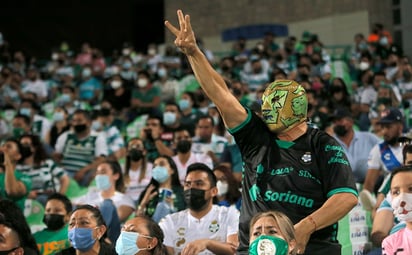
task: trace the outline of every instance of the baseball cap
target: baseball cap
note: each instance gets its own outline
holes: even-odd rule
[[[341,119],[347,117],[352,118],[352,114],[350,113],[348,109],[344,108],[336,108],[333,113],[329,116],[329,121],[332,121]]]
[[[387,109],[386,109],[381,112],[381,119],[376,123],[381,124],[390,124],[396,122],[402,122],[403,120],[403,116],[400,110],[396,108],[392,107]]]

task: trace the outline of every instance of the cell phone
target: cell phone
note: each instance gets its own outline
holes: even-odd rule
[[[4,153],[2,152],[0,152],[0,164],[4,164]]]

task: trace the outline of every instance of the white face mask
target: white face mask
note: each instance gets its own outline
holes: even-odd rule
[[[141,79],[143,78],[139,79],[138,80],[137,85],[139,86],[137,87],[144,88],[148,85],[148,83],[147,79]]]
[[[227,182],[223,182],[219,180],[218,182],[217,180],[216,186],[218,190],[218,196],[222,196],[227,194],[228,190],[228,186],[229,186]]]
[[[114,80],[111,82],[111,86],[113,89],[117,89],[121,87],[122,83],[122,82],[117,80]]]
[[[393,198],[391,204],[394,211],[394,215],[401,221],[410,222],[412,222],[412,193],[402,193],[398,196]]]
[[[367,70],[369,67],[369,63],[367,62],[360,62],[359,67],[360,70],[363,71]]]

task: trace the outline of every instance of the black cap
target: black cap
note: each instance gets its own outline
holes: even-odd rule
[[[402,122],[403,120],[403,116],[400,110],[396,108],[392,107],[382,111],[380,116],[381,118],[378,122],[378,124],[390,124],[396,122]]]
[[[340,119],[348,117],[348,118],[352,118],[352,114],[350,113],[348,109],[344,108],[336,108],[333,113],[329,116],[329,121],[339,120]]]

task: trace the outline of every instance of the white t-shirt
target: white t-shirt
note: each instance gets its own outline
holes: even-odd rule
[[[126,190],[125,194],[127,195],[135,201],[137,201],[138,200],[141,193],[146,187],[149,184],[152,177],[152,170],[153,166],[149,161],[147,164],[145,175],[143,179],[139,182],[139,180],[141,172],[141,168],[140,168],[135,171],[129,169],[129,177],[130,181],[126,188]]]
[[[88,193],[78,198],[72,200],[73,204],[89,204],[93,206],[99,206],[104,200],[104,199],[101,194],[101,191],[97,190],[97,188],[93,187],[89,188],[89,189]],[[132,208],[135,209],[135,204],[131,198],[124,194],[120,192],[116,191],[114,195],[110,198],[113,202],[113,203],[117,209],[118,208],[122,206],[127,206]]]
[[[210,156],[204,153],[191,153],[191,154],[188,160],[185,164],[181,163],[177,155],[173,156],[172,158],[176,165],[178,170],[179,178],[179,179],[183,186],[184,183],[187,169],[187,167],[190,165],[194,163],[203,163],[209,167],[209,168],[213,169],[213,162]]]
[[[168,215],[159,222],[159,224],[164,233],[165,238],[163,243],[167,246],[174,248],[174,254],[180,254],[187,243],[201,239],[212,239],[217,241],[226,242],[228,236],[238,233],[239,216],[239,212],[235,209],[231,207],[228,207],[213,205],[212,210],[201,219],[194,218],[190,213],[189,209]],[[206,250],[198,254],[214,254],[210,251]]]

